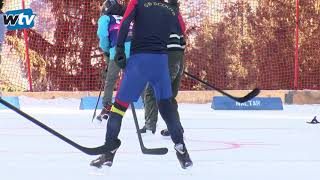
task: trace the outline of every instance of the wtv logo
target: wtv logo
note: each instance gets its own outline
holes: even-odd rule
[[[13,30],[30,28],[34,27],[34,22],[35,16],[33,13],[32,9],[20,9],[22,10],[17,10],[7,11],[3,16],[4,20],[4,24],[6,25],[8,30]]]

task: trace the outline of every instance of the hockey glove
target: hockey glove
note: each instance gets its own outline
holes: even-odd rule
[[[124,69],[126,66],[126,57],[124,49],[124,47],[117,47],[116,49],[116,53],[114,59],[114,60],[118,67],[121,67],[119,68]]]

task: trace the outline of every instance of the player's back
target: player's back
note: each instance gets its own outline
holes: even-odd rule
[[[178,23],[178,13],[176,9],[172,7],[168,4],[159,0],[133,0],[137,2],[136,3],[134,8],[135,14],[134,22],[132,43],[131,50],[132,53],[166,53],[167,49],[168,38],[171,32],[171,27]]]

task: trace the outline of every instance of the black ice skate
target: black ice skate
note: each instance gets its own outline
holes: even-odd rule
[[[171,136],[169,130],[168,129],[164,129],[159,133],[163,136]],[[182,128],[182,133],[184,133],[184,131]]]
[[[187,150],[185,146],[186,145],[180,144],[176,144],[175,147],[174,147],[177,152],[176,153],[178,159],[182,168],[185,169],[192,166],[193,164],[192,160],[190,158]]]
[[[320,123],[317,119],[317,116],[315,116],[311,122],[307,122],[307,123],[312,124],[316,124]]]
[[[113,164],[113,160],[117,150],[119,147],[121,143],[121,141],[119,140],[116,141],[108,143],[106,143],[107,146],[111,146],[109,147],[113,149],[112,150],[106,153],[101,155],[96,159],[92,161],[91,161],[90,165],[95,167],[100,168],[104,165],[111,167]]]
[[[161,130],[160,134],[163,136],[170,136],[170,131],[169,133],[168,129],[165,129]]]
[[[153,135],[154,134],[155,134],[156,129],[155,131],[155,129],[151,130],[146,128],[146,126],[142,127],[144,128],[139,129],[139,132],[142,133],[147,133],[147,131],[151,131]]]
[[[95,118],[101,122],[103,120],[108,120],[110,111],[112,106],[113,105],[109,105],[109,104],[105,106],[100,113],[100,114]]]

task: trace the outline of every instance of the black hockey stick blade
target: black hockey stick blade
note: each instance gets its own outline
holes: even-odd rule
[[[133,103],[131,103],[131,107],[134,121],[137,133],[140,146],[141,150],[143,154],[154,155],[162,155],[167,154],[168,150],[167,148],[159,148],[149,149],[144,146],[142,139],[138,122],[135,109]]]
[[[150,149],[144,148],[142,149],[141,149],[143,153],[143,154],[156,155],[164,155],[168,153],[168,149],[166,148],[158,148]]]
[[[240,98],[236,98],[238,102],[243,103],[250,100],[254,98],[258,95],[260,94],[260,89],[258,88],[256,88],[253,90],[245,96]]]
[[[260,93],[260,89],[256,88],[246,95],[247,96],[241,97],[237,97],[233,96],[218,88],[204,81],[189,73],[185,71],[184,70],[184,74],[185,74],[191,78],[202,83],[211,88],[232,99],[238,102],[243,103],[252,99],[258,95]]]
[[[48,132],[77,149],[81,151],[86,154],[91,155],[96,155],[103,154],[110,150],[104,145],[97,147],[92,148],[84,147],[78,144],[59,133],[34,118],[17,108],[11,104],[4,100],[0,97],[0,103],[19,114],[30,121],[37,125]]]

